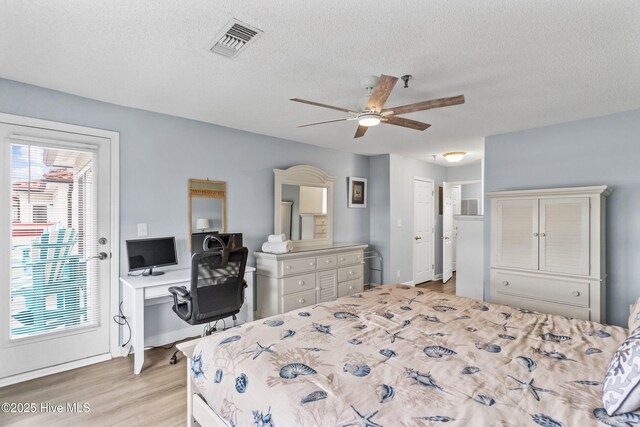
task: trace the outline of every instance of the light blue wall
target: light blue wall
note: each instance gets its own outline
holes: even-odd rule
[[[461,199],[481,199],[481,183],[475,184],[465,184],[461,185]]]
[[[485,146],[485,191],[595,185],[608,185],[614,190],[607,200],[606,255],[608,280],[607,291],[607,323],[625,326],[629,313],[628,308],[640,295],[640,109],[626,112],[535,129],[488,137]],[[490,211],[488,204],[485,213],[485,290],[488,293],[489,271],[488,267]]]
[[[482,180],[482,166],[480,162],[476,163],[462,166],[455,166],[447,168],[447,173],[446,180],[449,182],[472,181],[478,180]]]
[[[187,222],[187,190],[189,178],[208,178],[227,182],[227,230],[244,233],[244,240],[251,253],[273,232],[274,218],[273,168],[286,168],[299,164],[311,164],[336,177],[334,195],[334,242],[369,242],[369,209],[347,209],[347,176],[369,177],[369,157],[361,156],[181,118],[115,105],[0,78],[0,112],[116,131],[120,133],[121,150],[120,167],[121,273],[126,274],[127,267],[125,240],[136,237],[138,223],[147,223],[149,236],[176,235],[180,267],[188,267]],[[179,319],[165,307],[154,308],[158,312],[147,317],[149,334],[175,326],[181,326]],[[249,264],[254,264],[251,254]]]
[[[390,159],[390,260],[389,266],[391,282],[398,283],[409,282],[413,280],[413,184],[414,177],[419,177],[433,179],[436,195],[439,187],[446,180],[447,168],[432,163],[391,154]],[[436,196],[434,209],[435,213],[435,274],[442,274],[442,215],[438,214],[437,198]],[[402,224],[401,228],[396,225],[399,219]],[[396,277],[399,269],[401,277]]]
[[[390,163],[388,154],[383,155],[373,156],[370,159],[370,169],[368,183],[369,190],[368,201],[370,212],[370,244],[381,253],[383,260],[383,283],[391,283],[390,278],[390,266],[389,262],[390,256],[390,188],[389,171]],[[377,283],[380,276],[374,276],[371,280]]]

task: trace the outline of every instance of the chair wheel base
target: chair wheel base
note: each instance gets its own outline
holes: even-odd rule
[[[178,360],[177,359],[177,353],[181,350],[176,350],[169,360],[169,364],[172,365],[173,365],[177,364]]]

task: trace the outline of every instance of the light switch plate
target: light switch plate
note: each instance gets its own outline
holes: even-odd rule
[[[145,223],[141,223],[137,225],[138,231],[137,233],[138,237],[146,237],[147,235],[147,224]]]

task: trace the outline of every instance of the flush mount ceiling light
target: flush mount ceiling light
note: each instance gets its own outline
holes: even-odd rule
[[[359,114],[357,118],[359,125],[367,127],[375,126],[381,123],[381,115],[376,113],[366,112],[366,113]]]
[[[464,157],[466,153],[464,152],[448,152],[443,154],[443,156],[447,161],[451,163],[455,163],[461,161]]]

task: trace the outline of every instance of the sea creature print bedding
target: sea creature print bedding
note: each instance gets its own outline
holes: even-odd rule
[[[197,345],[192,360],[191,376],[197,389],[214,411],[232,426],[487,426],[630,426],[640,423],[640,414],[631,413],[609,417],[602,408],[602,386],[608,363],[628,332],[623,328],[529,311],[400,285],[385,285],[362,293],[249,323],[205,338]]]

